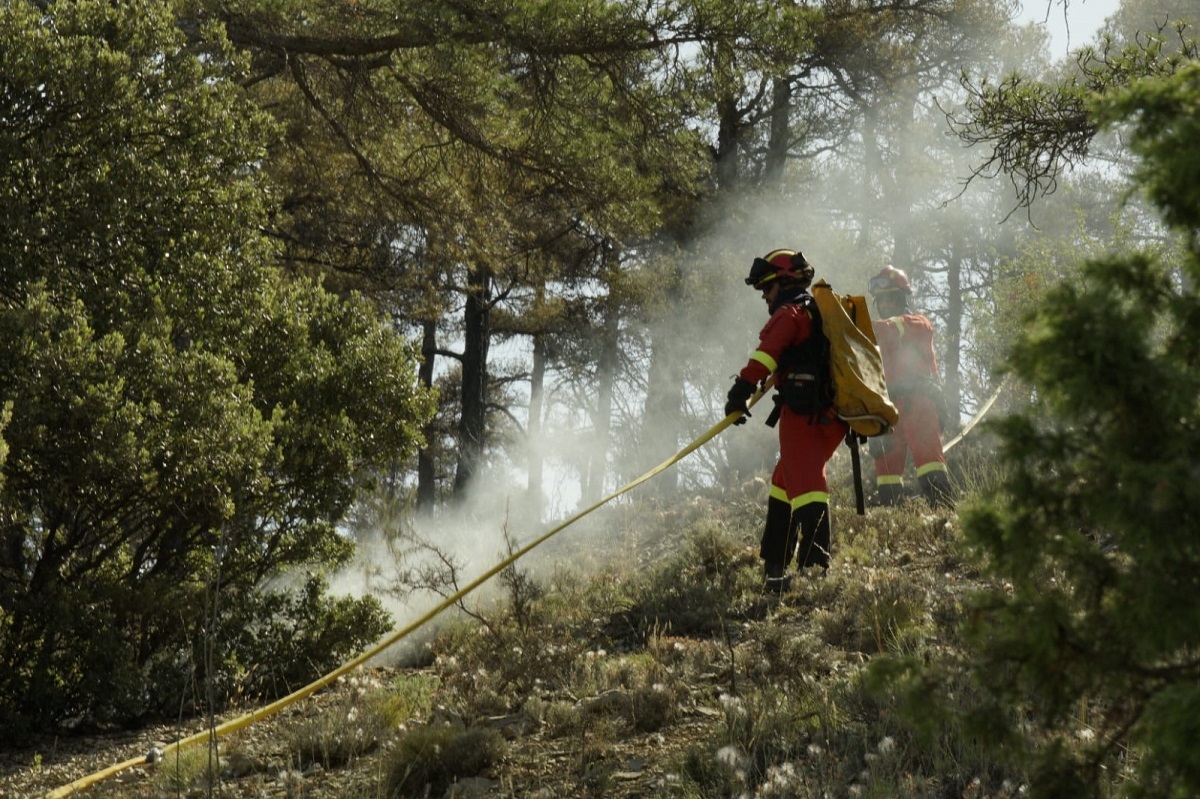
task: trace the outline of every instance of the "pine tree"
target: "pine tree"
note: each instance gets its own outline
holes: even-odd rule
[[[1140,81],[1095,103],[1096,119],[1107,125],[1129,124],[1133,151],[1141,158],[1136,179],[1182,241],[1179,261],[1147,255],[1105,257],[1089,262],[1081,278],[1050,291],[1014,344],[1010,362],[1014,374],[1034,387],[1034,405],[995,424],[1009,473],[1005,486],[965,515],[964,530],[992,576],[1008,587],[981,596],[972,618],[970,670],[996,701],[975,712],[1026,756],[1032,796],[1107,796],[1113,776],[1127,769],[1133,796],[1178,797],[1200,795],[1200,762],[1194,753],[1200,730],[1200,484],[1196,453],[1200,447],[1200,160],[1200,66],[1194,64],[1165,79]]]

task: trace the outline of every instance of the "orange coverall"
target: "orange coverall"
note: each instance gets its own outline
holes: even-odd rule
[[[933,330],[929,319],[922,314],[906,313],[874,322],[874,330],[882,357],[889,393],[899,412],[899,421],[892,433],[887,451],[875,458],[876,482],[882,497],[898,499],[903,490],[903,476],[907,455],[911,451],[918,481],[935,472],[946,472],[946,467],[936,395],[940,392],[938,370],[933,343]]]

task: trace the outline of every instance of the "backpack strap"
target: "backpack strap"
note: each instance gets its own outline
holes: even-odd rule
[[[812,322],[808,339],[800,344],[788,348],[780,355],[778,370],[780,377],[776,384],[778,404],[787,404],[794,412],[808,416],[813,424],[821,421],[825,413],[834,403],[834,390],[831,373],[830,343],[823,330],[820,312],[815,299],[809,292],[804,291],[790,299],[791,303],[799,306],[807,312]]]

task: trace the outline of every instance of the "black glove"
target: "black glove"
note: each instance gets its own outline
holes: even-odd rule
[[[738,377],[727,394],[727,400],[724,411],[726,416],[732,413],[742,414],[733,424],[744,424],[750,416],[748,401],[755,391],[755,384]]]

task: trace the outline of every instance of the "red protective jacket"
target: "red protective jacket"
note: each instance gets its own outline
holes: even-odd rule
[[[828,503],[826,464],[847,434],[847,427],[832,411],[816,420],[794,412],[783,404],[778,425],[780,448],[780,458],[772,477],[771,498],[787,503],[793,511],[812,503]],[[777,370],[785,350],[805,343],[812,333],[813,319],[803,306],[785,299],[775,307],[770,318],[759,334],[759,345],[738,375],[743,379],[756,385]]]
[[[807,341],[812,332],[812,319],[809,313],[802,305],[788,302],[776,306],[770,318],[759,334],[759,346],[751,355],[747,365],[740,371],[740,378],[757,385],[768,376],[776,372],[784,352],[791,347],[800,345]]]
[[[934,349],[932,324],[928,318],[920,314],[908,313],[874,322],[874,329],[882,357],[890,394],[897,395],[930,379],[936,382],[938,378],[938,368]]]

